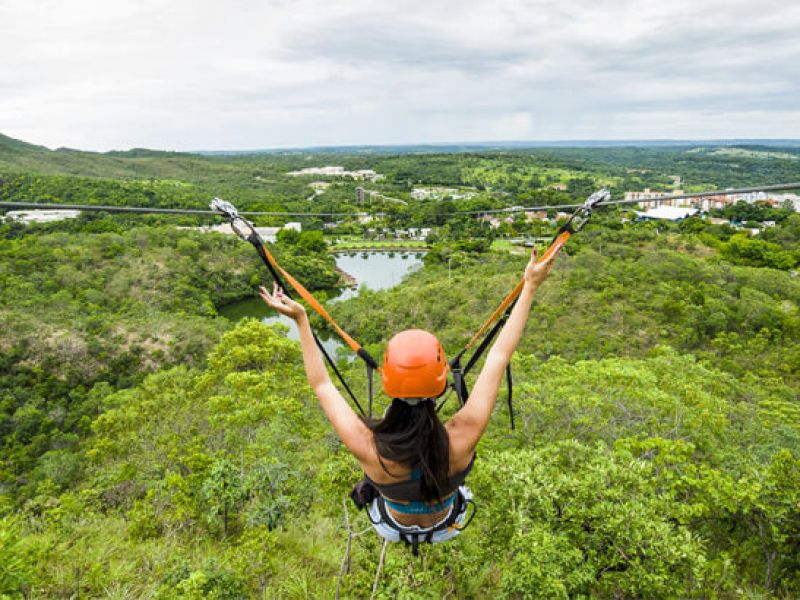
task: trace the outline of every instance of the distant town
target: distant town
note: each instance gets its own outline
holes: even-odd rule
[[[635,211],[637,220],[658,220],[679,221],[692,216],[705,214],[714,209],[723,209],[738,202],[765,203],[773,207],[791,207],[796,211],[800,210],[800,198],[797,194],[761,192],[721,194],[696,198],[673,199],[669,197],[683,194],[681,176],[670,176],[674,189],[670,191],[655,191],[650,189],[625,191],[624,201],[636,203],[640,210]],[[512,206],[500,216],[496,214],[478,215],[479,220],[495,230],[505,224],[513,224],[519,219],[554,223],[569,217],[569,213],[552,209],[527,210],[522,206]],[[384,180],[386,176],[371,169],[348,170],[341,166],[323,166],[306,168],[286,173],[290,177],[307,176],[319,176],[373,182]],[[481,193],[476,187],[421,186],[413,187],[409,195],[413,200],[468,200]],[[43,223],[75,218],[80,215],[80,210],[48,210],[30,209],[8,211],[4,216],[5,220],[26,223]],[[380,238],[393,237],[399,239],[423,240],[432,231],[432,227],[390,230],[378,228],[367,230],[367,235]],[[356,186],[354,200],[359,206],[377,200],[406,205],[408,201],[387,195],[380,191]],[[279,229],[303,230],[300,222],[288,222],[280,227],[259,227],[259,232],[266,241],[274,242]],[[381,212],[364,212],[353,213],[353,217],[360,225],[366,225],[383,216]],[[332,184],[323,180],[308,183],[315,195],[325,194]],[[193,228],[204,232],[233,233],[228,224]],[[564,191],[568,188],[565,184],[554,183],[549,186],[553,191]],[[728,219],[707,217],[714,224],[729,223]],[[342,221],[324,224],[328,229],[339,225]],[[775,223],[762,223],[765,228]]]

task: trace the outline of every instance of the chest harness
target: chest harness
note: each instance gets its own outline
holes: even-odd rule
[[[460,488],[465,482],[474,465],[474,455],[467,467],[462,471],[450,476],[442,497],[446,499],[433,506],[420,502],[421,492],[421,473],[415,470],[409,480],[390,484],[379,484],[367,476],[354,486],[350,495],[352,500],[359,509],[364,509],[374,501],[380,516],[379,521],[373,521],[368,510],[367,515],[373,525],[384,524],[398,533],[401,541],[411,548],[414,556],[418,555],[420,542],[431,543],[435,533],[457,527],[461,532],[469,526],[476,512],[476,506],[474,501],[465,497]],[[397,512],[408,514],[427,514],[438,512],[450,506],[450,511],[445,519],[434,526],[428,528],[408,527],[399,524],[388,511],[387,505]],[[432,509],[423,512],[403,510],[405,507],[421,505]],[[462,514],[466,513],[470,504],[473,508],[472,512],[462,525],[457,523]]]

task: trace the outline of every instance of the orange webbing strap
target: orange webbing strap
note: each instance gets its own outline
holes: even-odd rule
[[[465,350],[469,349],[503,312],[515,301],[522,291],[524,284],[524,277],[514,288],[511,292],[501,303],[498,307],[481,327],[473,336],[463,349]],[[568,231],[562,231],[556,238],[538,262],[542,262],[548,259],[563,246],[572,234]]]
[[[323,318],[330,324],[347,344],[354,353],[361,355],[361,345],[357,342],[338,325],[325,309],[308,290],[279,264],[271,254],[266,245],[262,242],[261,247],[265,255],[269,261],[283,276],[300,296]]]

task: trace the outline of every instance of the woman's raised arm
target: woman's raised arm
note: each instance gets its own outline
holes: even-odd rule
[[[534,296],[539,286],[547,277],[562,246],[558,246],[545,260],[537,263],[538,255],[536,248],[533,249],[530,261],[526,268],[524,286],[510,315],[489,352],[468,401],[446,424],[451,438],[451,443],[461,451],[469,453],[475,448],[488,423],[495,405],[501,380],[522,335]]]
[[[371,432],[340,393],[331,380],[316,344],[304,307],[284,294],[276,283],[270,295],[264,287],[260,287],[260,295],[264,302],[282,314],[294,320],[298,328],[306,373],[309,384],[317,397],[326,416],[345,445],[359,461],[364,462],[374,455]]]

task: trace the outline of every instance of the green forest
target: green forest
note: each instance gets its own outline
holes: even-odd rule
[[[470,528],[450,542],[423,546],[417,559],[402,544],[390,545],[381,561],[382,541],[347,496],[362,472],[325,419],[305,378],[300,348],[283,327],[248,318],[235,322],[220,316],[220,309],[272,280],[252,247],[235,236],[196,230],[222,221],[210,216],[136,215],[84,210],[78,218],[46,223],[0,222],[0,597],[6,598],[698,598],[798,598],[800,587],[800,214],[784,201],[741,203],[678,222],[639,221],[630,206],[602,208],[568,245],[536,297],[525,335],[513,360],[515,429],[501,395],[468,481],[478,509]],[[398,152],[280,152],[210,156],[146,150],[100,153],[38,147],[0,135],[0,201],[201,209],[219,195],[243,210],[338,214],[291,217],[303,232],[281,231],[271,249],[283,266],[325,301],[344,282],[329,248],[341,236],[366,240],[410,228],[429,228],[424,265],[398,285],[327,305],[336,320],[377,357],[395,332],[412,327],[434,331],[450,356],[459,350],[522,275],[529,251],[510,240],[550,238],[563,221],[552,208],[546,220],[513,219],[494,228],[469,211],[578,203],[601,185],[613,191],[672,190],[677,176],[687,192],[800,181],[800,148],[683,146]],[[318,175],[290,176],[292,170],[331,165],[383,174],[373,181]],[[362,367],[339,351],[338,365],[363,398],[367,386]],[[260,216],[257,226],[283,226],[288,216]],[[451,190],[431,198],[413,193],[425,187]],[[459,408],[451,397],[440,414],[446,418]],[[378,192],[358,201],[356,187]],[[377,398],[378,414],[390,399]]]

